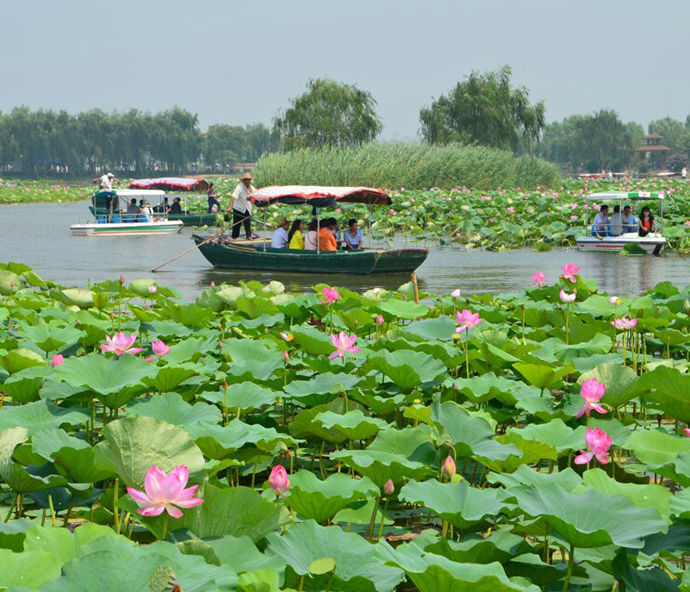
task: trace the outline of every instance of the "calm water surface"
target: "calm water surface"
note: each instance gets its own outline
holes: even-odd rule
[[[155,276],[158,283],[175,288],[187,299],[192,299],[212,281],[234,283],[241,280],[280,281],[294,291],[306,290],[315,283],[324,282],[361,291],[377,286],[392,289],[409,280],[407,275],[362,276],[293,274],[270,272],[238,272],[216,270],[195,250],[152,275],[151,269],[192,246],[191,228],[184,228],[179,235],[145,237],[72,237],[69,224],[88,221],[88,203],[82,202],[65,204],[35,204],[0,206],[0,261],[17,261],[31,266],[42,277],[70,286],[84,286],[87,282],[117,278],[122,272],[128,280]],[[465,293],[519,291],[531,282],[529,275],[540,268],[550,281],[554,281],[564,263],[575,263],[581,267],[581,274],[596,279],[600,288],[612,294],[634,296],[667,279],[680,287],[690,284],[690,258],[669,253],[662,256],[623,256],[607,253],[580,253],[573,249],[556,249],[542,254],[525,249],[498,253],[454,248],[437,248],[429,245],[432,249],[428,258],[418,271],[419,287],[429,291],[443,293],[459,288]]]

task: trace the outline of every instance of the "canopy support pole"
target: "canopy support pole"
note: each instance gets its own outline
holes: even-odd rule
[[[319,213],[318,208],[315,208],[316,213],[317,229],[317,244],[316,242],[317,250],[317,255],[320,254],[320,228]]]
[[[368,245],[371,250],[372,232],[372,227],[371,223],[372,211],[371,204],[370,200],[367,204],[368,213],[368,217],[367,221],[368,225]]]
[[[264,228],[267,228],[267,214],[266,207],[263,208],[264,218]],[[265,253],[266,249],[266,241],[263,241],[263,250]]]

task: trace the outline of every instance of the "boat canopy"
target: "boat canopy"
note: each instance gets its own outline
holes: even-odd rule
[[[165,191],[161,190],[135,189],[118,189],[114,191],[118,197],[125,198],[161,198],[165,195]]]
[[[664,192],[641,192],[602,192],[590,194],[585,197],[589,201],[625,201],[648,200],[661,200],[665,199]]]
[[[296,186],[270,186],[259,189],[251,196],[258,205],[268,205],[272,203],[299,204],[308,204],[317,207],[334,207],[338,202],[363,203],[373,205],[388,205],[392,203],[390,196],[383,190],[365,187],[304,186],[294,185]]]
[[[195,179],[172,177],[157,178],[141,179],[130,182],[129,187],[133,189],[155,189],[171,191],[186,191],[203,192],[207,191],[209,186],[208,182],[200,178]]]

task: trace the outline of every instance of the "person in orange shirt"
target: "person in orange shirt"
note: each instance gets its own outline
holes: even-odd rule
[[[324,251],[337,251],[337,245],[334,232],[337,226],[337,221],[333,218],[324,221],[324,226],[322,226],[319,232],[319,250]]]

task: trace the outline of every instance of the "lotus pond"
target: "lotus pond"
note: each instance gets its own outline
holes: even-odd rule
[[[289,294],[279,282],[215,286],[204,290],[193,304],[177,301],[169,289],[150,280],[121,278],[77,290],[43,280],[24,265],[9,263],[0,270],[0,590],[53,592],[145,590],[220,591],[335,590],[363,592],[465,590],[517,591],[570,590],[690,590],[685,567],[690,545],[690,418],[689,331],[690,289],[663,283],[634,300],[601,293],[569,263],[551,285],[536,270],[523,292],[476,296],[418,293],[409,283],[396,291],[372,290],[362,294],[318,284],[309,294]]]

